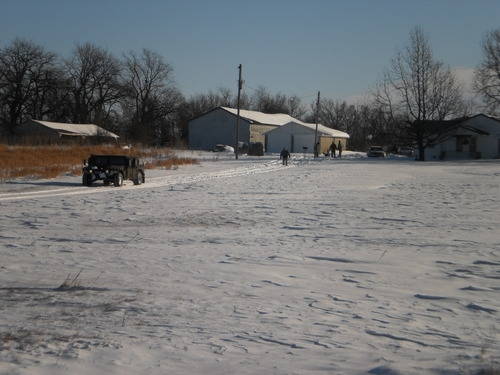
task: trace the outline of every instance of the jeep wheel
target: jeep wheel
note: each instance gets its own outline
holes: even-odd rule
[[[119,187],[123,185],[123,177],[122,173],[117,173],[114,177],[114,185],[115,187]]]
[[[135,185],[139,185],[143,183],[144,183],[145,180],[143,172],[139,171],[138,170],[137,178],[133,181]]]
[[[87,173],[84,173],[82,177],[82,184],[86,186],[91,186],[92,182],[92,175]]]

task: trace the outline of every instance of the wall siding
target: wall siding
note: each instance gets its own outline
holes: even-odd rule
[[[224,144],[234,146],[236,133],[236,121],[237,117],[230,113],[220,108],[194,119],[189,122],[189,133],[188,142],[191,149],[211,150],[217,144]],[[248,143],[250,140],[250,123],[246,120],[240,117],[239,126],[239,141]]]

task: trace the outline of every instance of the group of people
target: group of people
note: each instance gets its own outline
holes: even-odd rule
[[[331,144],[328,150],[325,154],[325,156],[331,156],[332,158],[336,158],[337,156],[337,151],[338,153],[338,158],[342,158],[342,144],[340,140],[339,140],[337,146],[334,141]],[[320,148],[320,144],[321,143],[317,142],[314,148],[314,157],[318,157],[319,156]]]
[[[338,158],[341,158],[343,149],[341,141],[338,141],[338,142],[337,146],[334,141],[333,141],[330,146],[327,153],[326,152],[325,156],[331,156],[332,158],[336,158],[338,153]],[[285,147],[281,150],[280,155],[280,159],[282,160],[282,164],[284,165],[288,165],[288,160],[290,157],[290,153]],[[319,156],[320,143],[318,142],[317,142],[314,148],[314,156],[317,157]]]
[[[338,158],[341,158],[342,156],[342,150],[343,150],[341,141],[338,141],[338,145],[335,145],[335,141],[334,143],[333,141],[329,148],[329,152],[327,154],[328,157],[329,155],[333,158],[336,158],[336,154],[338,151]]]

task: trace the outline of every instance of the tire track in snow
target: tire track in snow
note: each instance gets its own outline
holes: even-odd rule
[[[210,172],[204,172],[191,175],[176,175],[149,178],[146,183],[142,185],[125,185],[120,188],[100,186],[92,188],[81,186],[26,192],[12,192],[0,194],[0,201],[9,201],[35,199],[62,196],[82,195],[109,192],[120,192],[139,189],[147,189],[171,186],[176,185],[190,184],[222,178],[230,178],[277,171],[283,168],[279,161],[273,161],[260,164],[253,164],[225,170]],[[296,166],[293,164],[289,164],[288,168]]]

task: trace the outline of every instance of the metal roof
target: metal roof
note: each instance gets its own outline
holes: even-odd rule
[[[346,133],[335,129],[330,128],[320,124],[318,124],[318,134],[320,135],[324,135],[333,137],[338,138],[350,138],[349,134]],[[314,132],[316,128],[316,124],[308,123],[306,123],[295,120],[283,125],[284,126],[291,126],[292,124],[296,124],[310,129]],[[278,129],[273,129],[265,133],[270,133],[274,131],[278,131]]]
[[[257,111],[245,110],[240,110],[240,117],[254,123],[279,126],[284,125],[290,122],[294,122],[303,123],[299,120],[298,120],[287,114],[277,113],[279,114],[268,114],[261,112]],[[219,107],[235,115],[237,115],[237,109],[233,108],[225,107]]]
[[[79,124],[63,123],[35,120],[32,119],[33,122],[49,128],[53,129],[57,131],[61,134],[67,135],[86,136],[98,136],[109,137],[117,139],[119,136],[98,126],[94,124]]]

